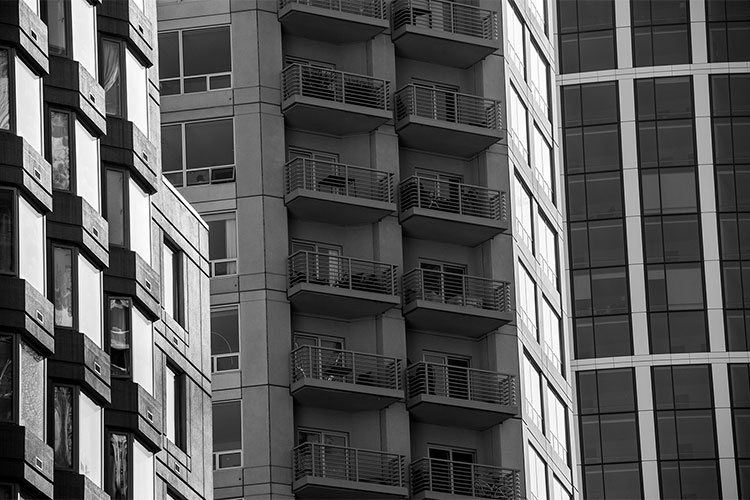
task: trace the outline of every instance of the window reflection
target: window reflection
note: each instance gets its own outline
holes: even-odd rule
[[[5,50],[0,50],[0,129],[10,129],[10,120],[9,67],[9,51]]]
[[[56,326],[73,327],[73,263],[72,256],[74,252],[69,248],[54,247],[53,253],[54,271],[53,283],[54,289],[55,322]]]
[[[12,422],[14,418],[14,341],[14,337],[10,335],[0,335],[0,421],[8,422]]]
[[[110,336],[109,340],[110,350],[110,359],[112,376],[129,376],[131,363],[130,357],[131,335],[131,312],[130,301],[127,299],[110,299],[109,304],[109,328]]]
[[[73,465],[73,392],[71,387],[65,386],[54,386],[54,441],[55,467],[68,469],[72,469]]]
[[[120,45],[114,41],[103,40],[101,45],[102,47],[102,62],[101,83],[105,91],[106,107],[106,113],[117,116],[121,116],[122,112],[121,66],[120,51]]]
[[[71,186],[70,126],[70,114],[58,111],[50,111],[50,137],[52,172],[52,183],[54,189],[69,191]]]

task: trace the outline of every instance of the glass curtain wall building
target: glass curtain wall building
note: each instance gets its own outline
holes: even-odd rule
[[[574,349],[572,365],[577,394],[578,478],[584,498],[747,498],[750,494],[746,446],[748,428],[745,394],[749,361],[742,243],[750,233],[743,222],[747,132],[747,112],[750,9],[747,2],[724,0],[663,1],[651,0],[611,1],[559,0],[557,31],[561,72],[557,79],[561,104],[562,180],[566,187],[571,326]]]

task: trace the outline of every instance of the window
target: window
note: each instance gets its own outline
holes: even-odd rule
[[[549,67],[536,44],[532,41],[529,53],[528,83],[535,101],[543,112],[544,116],[549,117],[549,97],[550,91],[549,86]]]
[[[524,25],[522,19],[514,6],[509,3],[507,22],[507,31],[506,36],[508,43],[508,51],[507,55],[522,75],[525,74],[525,61],[524,38]]]
[[[79,460],[79,472],[89,478],[96,486],[102,486],[102,470],[103,410],[87,396],[82,391],[79,395],[78,414],[78,433],[80,445],[78,452]]]
[[[578,372],[579,421],[580,425],[581,453],[583,464],[584,496],[588,498],[642,498],[639,444],[637,420],[634,372],[632,368]]]
[[[652,371],[654,390],[655,422],[657,434],[657,451],[659,463],[662,498],[719,498],[719,476],[714,423],[711,370],[709,365],[653,366]]]
[[[560,327],[560,319],[546,298],[542,298],[541,317],[543,341],[543,349],[546,356],[554,365],[559,372],[563,375],[563,366]]]
[[[553,284],[558,285],[558,278],[557,239],[555,230],[551,226],[544,216],[541,211],[537,212],[538,246],[538,253],[537,251],[538,260],[544,272],[545,277]]]
[[[542,29],[545,34],[547,33],[547,11],[546,0],[528,0],[527,5],[532,17],[538,24]]]
[[[45,234],[44,217],[15,190],[0,189],[0,273],[15,275],[27,281],[41,293],[45,292]]]
[[[561,73],[583,72],[615,68],[616,64],[614,27],[614,0],[558,0],[560,44],[560,61]]]
[[[529,497],[530,500],[543,500],[548,498],[546,470],[546,465],[543,459],[530,443],[527,444],[528,472],[529,476],[527,481]]]
[[[123,43],[104,39],[102,43],[101,81],[105,91],[106,107],[107,114],[124,118],[132,122],[145,136],[149,135],[148,121],[149,107],[147,70]]]
[[[105,473],[105,490],[112,500],[120,500],[153,499],[155,494],[154,461],[154,455],[136,439],[130,434],[112,432],[108,434],[107,459],[107,467]]]
[[[526,109],[515,89],[511,88],[508,94],[508,114],[510,142],[512,146],[516,149],[519,156],[528,163],[528,126]]]
[[[441,480],[433,480],[430,490],[452,494],[448,496],[473,496],[475,492],[485,491],[482,479],[475,486],[471,464],[476,463],[476,450],[464,449],[435,445],[428,445],[428,451],[430,474],[432,478],[441,478]]]
[[[538,338],[537,323],[536,296],[536,287],[533,279],[521,262],[519,261],[517,267],[518,271],[517,294],[517,306],[518,319],[521,326],[528,334],[535,338]]]
[[[213,470],[238,467],[242,467],[242,436],[241,401],[233,401],[229,402],[213,402]]]
[[[151,197],[148,192],[142,189],[138,183],[129,173],[122,170],[107,168],[106,172],[107,178],[107,209],[106,214],[109,225],[109,244],[114,245],[128,247],[140,256],[147,264],[151,265]]]
[[[108,343],[111,366],[111,373],[113,377],[132,378],[133,382],[142,386],[149,394],[153,394],[153,329],[152,322],[134,306],[129,298],[109,297],[108,328],[109,332]],[[132,362],[134,358],[138,359],[137,363]]]
[[[55,467],[72,470],[86,476],[97,486],[102,486],[103,459],[102,453],[103,445],[103,409],[75,386],[54,385],[54,443]],[[76,460],[78,463],[77,468],[73,466]]]
[[[564,459],[567,464],[568,454],[568,433],[566,407],[559,397],[551,387],[547,385],[547,423],[548,439],[553,448],[560,458]]]
[[[96,56],[97,37],[96,16],[95,7],[86,0],[45,0],[46,13],[45,18],[48,28],[49,50],[51,54],[68,57],[77,61],[93,76],[97,75]]]
[[[539,430],[543,430],[543,422],[542,385],[542,378],[539,371],[526,354],[523,361],[524,397],[524,412],[527,417]]]
[[[750,364],[728,364],[729,372],[731,403],[737,466],[738,479],[740,498],[746,498],[750,489]]]
[[[581,359],[599,357],[611,357],[632,354],[630,315],[609,316],[577,319],[574,324],[576,358]]]
[[[514,186],[515,228],[518,237],[532,254],[534,250],[533,229],[533,213],[532,196],[518,175],[516,175]]]
[[[15,110],[16,128],[16,134],[22,137],[39,153],[43,153],[42,140],[43,136],[42,117],[42,78],[34,73],[20,58],[15,56],[15,72],[16,84],[15,88],[16,106]]]
[[[0,334],[0,421],[13,423],[25,426],[27,431],[44,440],[45,434],[45,401],[46,365],[44,357],[38,353],[16,335],[6,334]]]
[[[750,57],[750,11],[747,2],[731,0],[706,0],[708,39],[708,62],[747,61]]]
[[[230,182],[235,180],[234,135],[233,119],[225,119],[166,125],[162,126],[162,163],[164,175],[173,185],[179,187],[213,183]]]
[[[165,369],[165,434],[167,438],[181,449],[185,450],[186,444],[186,399],[184,374],[180,373],[170,365],[168,363]]]
[[[212,308],[211,313],[211,338],[212,372],[219,372],[239,369],[239,354],[240,350],[239,331],[239,314],[237,306],[229,308]]]
[[[173,318],[178,323],[182,325],[184,320],[182,312],[183,311],[182,298],[183,294],[182,265],[182,253],[169,242],[165,239],[162,246],[162,305],[167,314]]]
[[[102,278],[101,271],[97,268],[85,257],[70,247],[53,246],[53,268],[54,274],[52,282],[55,308],[55,326],[74,328],[84,334],[98,347],[102,347]]]
[[[677,1],[649,0],[632,0],[633,44],[634,66],[655,66],[669,64],[681,64],[691,62],[691,55],[689,29],[689,15],[687,2]]]
[[[208,223],[209,229],[209,258],[211,262],[212,277],[237,274],[237,235],[236,212],[231,213],[211,214],[203,215],[204,220]]]
[[[214,27],[159,33],[159,67],[161,95],[186,94],[227,88],[231,87],[232,72],[230,26]]]
[[[559,480],[557,476],[553,476],[553,480],[551,488],[550,500],[571,500],[571,495]]]
[[[533,144],[534,150],[533,159],[535,175],[538,182],[546,196],[555,204],[554,187],[554,174],[552,164],[552,150],[544,137],[538,127],[534,124]]]

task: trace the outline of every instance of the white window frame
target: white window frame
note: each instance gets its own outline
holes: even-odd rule
[[[240,449],[217,451],[212,451],[213,469],[215,471],[242,468],[244,464],[244,456],[242,448],[238,448]],[[212,403],[212,413],[213,411],[213,405],[229,403],[238,403],[240,411],[239,425],[240,431],[240,443],[243,442],[242,436],[243,432],[243,415],[244,411],[242,403],[242,400],[236,400],[216,401],[215,399]],[[219,467],[221,457],[225,455],[234,454],[239,452],[239,464],[231,467]]]
[[[210,260],[211,273],[211,277],[233,276],[238,274],[238,250],[237,211],[230,211],[228,212],[222,212],[202,214],[202,216],[206,222],[226,221],[228,226],[233,221],[234,233],[234,248],[232,253],[227,244],[227,254],[234,253],[234,257],[227,257],[220,259],[216,259]],[[233,269],[233,272],[227,272],[223,274],[217,275],[216,270],[217,264],[227,264],[229,269]]]
[[[528,142],[529,138],[528,127],[528,119],[527,110],[515,88],[511,86],[508,92],[508,130],[511,146],[515,148],[526,164],[529,162],[528,153]]]
[[[543,297],[541,309],[542,335],[542,346],[546,357],[555,364],[557,371],[562,374],[562,355],[560,335],[560,319],[554,309],[545,297]]]
[[[507,31],[506,36],[508,43],[508,51],[507,55],[519,71],[521,75],[525,75],[526,68],[525,57],[525,28],[522,18],[514,6],[508,1]]]
[[[241,345],[240,324],[241,326],[240,317],[240,310],[238,304],[233,304],[235,305],[211,307],[211,315],[215,312],[221,312],[235,310],[237,314],[238,344],[238,349],[236,353],[228,353],[219,355],[211,354],[211,373],[223,373],[237,371],[241,368]],[[227,370],[217,370],[218,362],[220,359],[231,358],[235,357],[237,358],[237,369]]]
[[[523,363],[524,407],[524,412],[529,420],[540,430],[543,430],[544,421],[543,417],[544,413],[541,388],[542,380],[542,375],[535,365],[525,353]]]
[[[544,117],[549,117],[549,89],[550,85],[549,80],[549,66],[536,44],[532,41],[528,59],[527,74],[527,81],[532,94],[533,99],[543,112]]]
[[[183,44],[183,36],[185,32],[205,30],[206,29],[227,28],[229,32],[230,67],[233,63],[232,54],[232,30],[230,25],[219,24],[219,25],[202,26],[177,30],[166,30],[158,33],[164,35],[172,33],[177,33],[178,41],[178,54],[179,76],[175,77],[160,79],[160,87],[163,82],[170,82],[175,81],[179,82],[180,92],[172,94],[163,94],[168,96],[177,95],[189,95],[204,92],[212,92],[231,89],[233,82],[233,69],[231,66],[229,71],[216,73],[208,73],[200,75],[194,75],[188,76],[184,75],[183,58],[184,51]],[[184,83],[186,79],[195,79],[202,77],[206,79],[206,90],[202,91],[185,93],[184,88]],[[230,80],[228,87],[211,88],[211,77],[221,77],[223,76],[229,76]]]
[[[536,299],[536,285],[532,276],[521,262],[518,261],[517,270],[518,268],[517,291],[517,312],[520,325],[525,332],[534,338],[538,338],[537,308]]]
[[[537,252],[536,256],[545,276],[550,283],[557,285],[558,279],[557,239],[557,235],[554,229],[540,210],[537,213]]]
[[[562,460],[567,460],[568,450],[568,435],[567,426],[566,409],[564,404],[552,388],[547,385],[547,438],[552,448]]]
[[[541,456],[531,444],[527,443],[528,472],[529,476],[527,483],[528,485],[527,491],[529,495],[529,500],[544,500],[548,499],[546,470],[547,466]]]
[[[554,194],[554,171],[552,163],[552,150],[538,126],[534,123],[533,144],[533,162],[536,179],[543,192],[553,204],[555,203]]]
[[[533,198],[530,192],[517,173],[514,180],[514,203],[515,211],[514,224],[517,237],[533,255],[534,251],[534,243]]]

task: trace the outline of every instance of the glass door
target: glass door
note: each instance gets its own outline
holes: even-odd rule
[[[298,434],[298,444],[313,443],[320,446],[310,446],[310,467],[313,475],[324,477],[347,480],[351,478],[350,463],[348,455],[348,435],[345,433],[307,429],[299,429]]]

